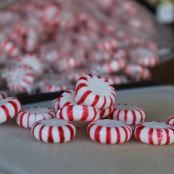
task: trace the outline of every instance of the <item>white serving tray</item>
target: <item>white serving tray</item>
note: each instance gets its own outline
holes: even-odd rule
[[[133,139],[128,143],[120,145],[101,145],[93,142],[86,137],[86,132],[85,128],[78,129],[76,138],[71,142],[64,144],[49,144],[37,142],[33,139],[29,130],[21,128],[16,125],[15,120],[14,120],[0,126],[0,173],[7,174],[82,174],[122,174],[126,173],[133,174],[145,174],[149,173],[158,174],[162,174],[173,173],[174,159],[174,145],[164,146],[155,146],[138,143]],[[144,107],[147,113],[147,120],[158,120],[165,121],[167,117],[174,113],[174,87],[170,86],[165,86],[161,87],[149,87],[138,89],[124,90],[118,92],[118,102],[132,104]],[[39,105],[48,106],[49,102],[39,103]]]

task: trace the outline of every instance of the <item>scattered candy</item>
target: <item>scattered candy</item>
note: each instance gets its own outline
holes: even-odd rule
[[[138,124],[135,128],[134,133],[135,138],[139,141],[143,143],[154,145],[166,145],[170,144],[174,142],[174,127],[163,122],[158,122],[152,121],[154,122],[146,122]]]
[[[37,122],[33,125],[31,130],[33,137],[37,140],[42,142],[53,143],[63,143],[67,142],[71,140],[75,137],[76,131],[75,127],[71,124],[68,122],[63,120],[53,119],[49,119],[45,120],[42,120],[38,122]]]
[[[6,122],[7,121],[11,119],[18,114],[18,113],[21,109],[21,105],[18,99],[13,97],[9,97],[11,98],[1,99],[0,102],[0,123]]]
[[[20,59],[20,61],[19,65],[24,65],[29,66],[32,70],[33,68],[34,73],[38,75],[41,75],[42,74],[44,70],[44,66],[42,61],[38,58],[37,59],[36,55],[27,55],[23,57]]]
[[[103,120],[99,120],[94,122],[92,122],[88,125],[87,132],[89,137],[94,141],[99,142],[97,143],[110,144],[119,144],[124,143],[130,140],[130,139],[132,135],[132,131],[131,127],[120,121],[111,120],[107,119]]]
[[[46,108],[34,107],[35,108],[22,109],[18,114],[16,118],[16,121],[19,126],[25,128],[31,128],[34,123],[38,121],[50,118],[55,118],[55,113],[52,111]]]
[[[115,103],[116,95],[115,89],[114,89],[108,81],[100,76],[90,74],[88,75],[83,76],[77,81],[75,89],[75,100],[77,104],[92,106],[99,109],[105,109],[110,107]]]
[[[14,92],[18,92],[22,93],[27,92],[31,93],[33,84],[34,84],[35,76],[34,72],[33,71],[30,67],[23,65],[24,66],[19,66],[11,68],[9,71],[7,79],[7,84],[9,89]]]
[[[140,107],[123,104],[118,104],[120,105],[117,105],[113,112],[109,116],[110,119],[114,119],[117,120],[122,121],[129,125],[135,125],[139,123],[144,122],[146,114],[145,116],[145,114],[144,110],[141,108]]]
[[[3,89],[9,90],[15,94],[21,93],[52,92],[65,90],[71,87],[78,79],[82,75],[90,73],[98,74],[108,78],[111,83],[115,85],[135,81],[147,80],[151,78],[151,73],[150,68],[159,63],[159,53],[156,41],[156,33],[153,19],[150,19],[148,13],[138,3],[127,0],[122,1],[118,0],[95,0],[91,3],[84,3],[80,0],[58,1],[53,0],[47,1],[37,0],[37,3],[33,0],[24,2],[0,11],[0,57],[1,55],[0,64],[1,70],[5,72],[21,65],[26,65],[32,69],[34,76],[30,85],[18,85],[12,86],[8,79],[14,78],[10,72],[6,76],[2,72],[0,76],[3,80]],[[52,80],[49,80],[52,76],[56,77]],[[78,7],[74,4],[80,4]]]
[[[65,106],[58,111],[56,115],[57,118],[62,119],[69,121],[93,121],[99,119],[100,117],[98,110],[90,106],[78,105],[68,105],[70,106]]]

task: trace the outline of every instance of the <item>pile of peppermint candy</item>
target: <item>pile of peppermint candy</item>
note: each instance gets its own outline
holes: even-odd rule
[[[76,127],[87,127],[87,136],[93,141],[104,144],[118,144],[125,143],[131,139],[133,133],[136,140],[143,143],[157,145],[165,145],[174,143],[174,116],[168,118],[166,122],[144,122],[146,116],[145,112],[142,108],[125,104],[116,104],[116,92],[110,82],[100,76],[92,74],[81,76],[77,82],[74,90],[70,89],[62,93],[62,95],[55,99],[52,103],[52,109],[40,107],[27,108],[27,109],[22,108],[19,100],[13,97],[7,98],[2,91],[0,95],[1,98],[0,103],[0,122],[3,123],[15,117],[17,124],[21,127],[31,129],[31,133],[34,138],[39,141],[49,143],[64,143],[73,139],[76,134]]]
[[[35,93],[35,91],[46,92],[51,92],[63,90],[71,88],[82,74],[92,73],[96,73],[106,77],[111,82],[116,85],[137,81],[149,80],[152,77],[151,68],[160,62],[158,46],[156,42],[156,32],[154,22],[146,10],[134,1],[126,0],[96,0],[85,2],[82,0],[29,0],[15,5],[1,11],[0,12],[0,76],[1,83],[0,87],[4,88],[16,94],[23,93]]]

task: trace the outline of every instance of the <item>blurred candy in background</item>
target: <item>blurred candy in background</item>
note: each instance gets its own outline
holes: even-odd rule
[[[73,0],[48,0],[24,1],[11,1],[9,6],[3,3],[1,4],[0,19],[0,75],[1,82],[0,87],[5,90],[9,90],[13,93],[26,93],[31,94],[37,91],[44,92],[52,92],[66,89],[71,87],[80,76],[87,73],[91,73],[100,74],[116,85],[148,80],[152,78],[151,69],[160,62],[160,57],[159,46],[157,40],[158,36],[156,21],[151,13],[137,2],[128,0],[95,0],[91,1]]]

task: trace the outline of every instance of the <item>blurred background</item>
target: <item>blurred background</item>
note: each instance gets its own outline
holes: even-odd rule
[[[8,0],[0,2],[0,90],[8,93],[19,94],[25,93],[30,94],[56,92],[72,88],[77,80],[82,74],[91,73],[100,74],[114,85],[119,86],[135,86],[138,84],[174,84],[174,19],[174,1],[172,0],[107,0],[91,0],[87,1],[79,0],[33,0],[29,1],[21,0]]]

